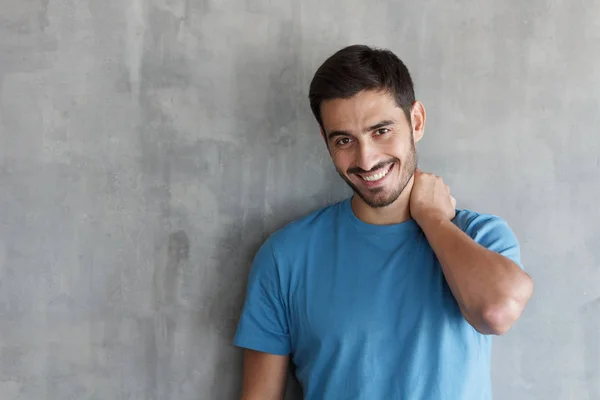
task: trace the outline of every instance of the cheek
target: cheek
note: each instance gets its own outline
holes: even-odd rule
[[[338,170],[345,172],[352,164],[352,154],[349,152],[342,151],[332,152],[332,159],[334,164]]]
[[[388,148],[389,153],[397,158],[401,159],[405,159],[409,157],[411,149],[410,143],[408,142],[401,141],[397,141],[389,144],[391,145]]]

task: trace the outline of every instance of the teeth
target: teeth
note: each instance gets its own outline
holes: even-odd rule
[[[362,178],[366,181],[376,181],[384,177],[388,173],[391,168],[391,166],[390,166],[383,171],[374,175],[368,176],[369,177],[364,177]]]

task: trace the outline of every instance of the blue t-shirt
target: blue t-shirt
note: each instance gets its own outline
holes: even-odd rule
[[[237,346],[279,355],[290,355],[306,399],[390,400],[394,399],[445,400],[486,400],[492,398],[490,370],[491,336],[480,334],[464,319],[444,277],[439,263],[423,232],[414,220],[392,225],[371,225],[360,220],[353,214],[349,198],[323,208],[293,222],[271,235],[257,252],[250,272],[245,303],[234,342]],[[521,267],[518,241],[508,225],[498,217],[458,209],[454,223],[481,245],[508,257]]]

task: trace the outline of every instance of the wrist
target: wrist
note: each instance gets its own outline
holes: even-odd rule
[[[433,227],[433,228],[437,227],[445,222],[449,221],[448,217],[442,212],[437,211],[433,210],[428,210],[423,213],[415,216],[415,220],[420,227],[424,230]]]

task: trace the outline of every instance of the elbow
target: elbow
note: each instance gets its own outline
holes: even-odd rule
[[[498,305],[490,306],[482,312],[482,324],[484,328],[480,330],[480,333],[491,335],[502,335],[508,332],[519,317],[520,313],[517,306],[509,303],[505,305]]]
[[[533,291],[533,282],[528,275],[523,281],[513,287],[511,291],[500,300],[483,308],[481,315],[486,334],[495,335],[502,335],[508,332],[514,324],[521,316],[525,307],[532,295]]]

